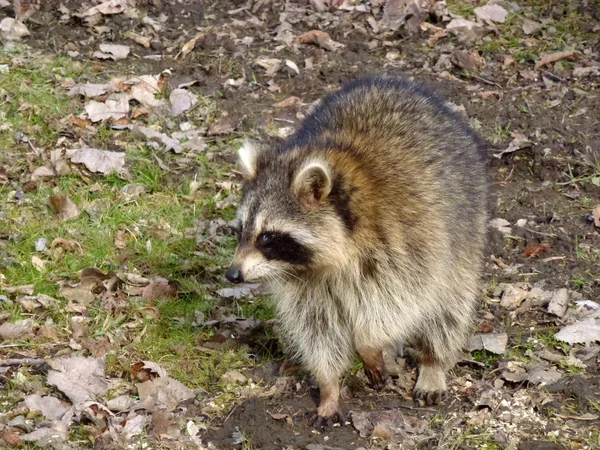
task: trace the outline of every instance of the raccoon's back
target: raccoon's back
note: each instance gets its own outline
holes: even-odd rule
[[[444,100],[420,85],[395,77],[366,77],[352,82],[339,91],[325,96],[296,132],[283,147],[282,151],[301,148],[313,153],[321,149],[337,162],[338,169],[346,178],[353,195],[350,207],[365,229],[372,230],[364,236],[389,244],[390,248],[424,262],[433,257],[467,259],[477,266],[478,254],[482,248],[485,228],[487,189],[483,143],[460,116],[447,107]],[[361,173],[360,178],[351,174]]]

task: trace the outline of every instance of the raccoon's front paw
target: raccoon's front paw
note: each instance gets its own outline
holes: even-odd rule
[[[369,386],[373,389],[377,391],[381,391],[385,386],[388,378],[388,374],[387,370],[384,365],[383,368],[371,367],[364,365],[364,371],[369,381]]]
[[[442,402],[446,399],[447,395],[447,391],[443,390],[430,391],[426,391],[419,389],[415,389],[413,392],[413,398],[417,403],[422,404],[429,406],[438,404]]]
[[[421,365],[419,368],[419,373],[413,393],[413,398],[420,404],[432,405],[441,403],[446,398],[446,390],[445,373],[439,366],[429,366]]]
[[[339,410],[328,416],[322,416],[315,413],[311,418],[312,426],[316,429],[323,432],[331,430],[334,424],[338,423],[343,427],[345,423],[345,418]]]

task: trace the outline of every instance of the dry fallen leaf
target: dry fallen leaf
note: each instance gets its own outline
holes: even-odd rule
[[[108,389],[108,384],[105,378],[105,364],[103,359],[88,358],[79,356],[71,356],[52,359],[47,362],[54,369],[49,371],[47,380],[48,384],[53,385],[70,399],[69,400],[75,405],[91,401],[95,403],[97,396],[105,395]]]
[[[488,4],[474,9],[474,12],[477,17],[482,20],[488,20],[499,23],[504,23],[505,19],[508,14],[508,11],[500,6],[495,4]]]
[[[125,0],[107,0],[98,5],[91,8],[87,10],[80,15],[83,17],[87,17],[98,14],[109,15],[119,14],[131,8],[129,1]]]
[[[84,251],[78,241],[57,237],[52,241],[51,246],[52,247],[60,246],[63,250],[68,251],[74,251],[79,250],[80,254]]]
[[[97,122],[111,119],[118,120],[127,116],[129,112],[129,102],[127,97],[123,96],[117,100],[108,100],[104,103],[92,101],[85,105],[85,110],[89,118],[93,122]]]
[[[208,27],[207,29],[201,32],[199,32],[191,39],[185,43],[182,47],[181,51],[176,56],[178,59],[180,55],[184,58],[193,50],[197,42],[204,37],[206,33],[212,27]]]
[[[481,57],[477,51],[470,51],[456,50],[452,55],[451,59],[452,63],[461,68],[471,72],[474,72],[485,64],[484,60]]]
[[[177,295],[177,284],[173,281],[163,278],[160,277],[156,278],[149,284],[142,289],[142,297],[147,300],[154,300],[158,298],[175,298]]]
[[[38,394],[33,394],[26,397],[24,401],[25,405],[31,412],[40,411],[45,418],[49,420],[58,420],[63,416],[67,409],[58,398],[51,396],[42,396]]]
[[[131,364],[130,369],[130,373],[134,379],[139,381],[144,382],[151,380],[157,377],[168,377],[168,373],[163,367],[156,363],[149,361],[141,361]]]
[[[217,135],[223,135],[233,133],[237,127],[236,120],[233,116],[225,116],[216,121],[210,124],[208,131],[208,135],[212,136]]]
[[[39,428],[29,433],[21,435],[20,438],[23,441],[36,443],[35,444],[40,448],[52,447],[57,448],[60,443],[66,441],[68,438],[68,429],[66,423],[59,420],[55,420],[48,423],[48,427]]]
[[[497,230],[504,234],[510,234],[512,231],[511,223],[507,220],[503,218],[494,218],[488,222],[488,226]]]
[[[114,172],[121,175],[124,171],[125,159],[125,152],[116,152],[91,148],[84,148],[82,149],[71,149],[66,151],[67,156],[73,163],[82,164],[91,172],[107,175]]]
[[[519,307],[523,301],[527,298],[528,292],[524,287],[508,284],[505,288],[500,302],[501,306],[510,310],[513,310]]]
[[[575,322],[574,324],[566,326],[553,336],[558,340],[572,344],[576,344],[580,343],[583,344],[598,341],[600,341],[600,319],[589,318],[584,320]]]
[[[61,194],[56,194],[49,197],[49,202],[56,212],[59,219],[65,221],[73,218],[78,216],[80,212],[77,206],[67,197]]]
[[[540,242],[542,243],[538,243],[532,244],[528,246],[522,251],[522,255],[528,258],[530,258],[538,255],[544,251],[544,250],[550,246],[550,243],[546,242]]]
[[[333,52],[344,45],[332,40],[328,33],[318,30],[312,30],[295,37],[294,40],[302,44],[312,44]]]
[[[541,31],[541,27],[539,23],[528,19],[524,19],[523,21],[522,28],[525,34],[527,35],[531,35],[537,33]]]
[[[566,313],[568,306],[570,296],[568,290],[565,288],[561,288],[553,295],[549,303],[547,308],[548,312],[555,315],[559,317],[563,317]]]
[[[29,35],[30,34],[26,26],[21,22],[13,18],[5,17],[0,23],[0,38],[7,41],[18,40]]]
[[[165,409],[172,412],[182,402],[193,399],[196,395],[194,391],[178,381],[169,377],[158,377],[148,381],[136,384],[140,401],[140,407],[150,411]]]
[[[494,157],[499,158],[506,154],[512,153],[518,150],[530,147],[532,144],[530,140],[526,136],[519,134],[515,134],[512,141],[510,142],[508,147],[500,152],[493,154]]]
[[[252,297],[253,293],[259,288],[260,284],[256,283],[249,284],[243,284],[239,286],[231,288],[224,288],[217,291],[218,295],[225,298],[230,298],[239,299],[243,297]]]
[[[30,319],[25,319],[12,322],[5,322],[0,325],[0,339],[10,339],[19,338],[31,333],[33,326],[33,321]]]
[[[16,18],[20,21],[24,22],[30,18],[39,10],[41,5],[33,2],[32,0],[13,0],[13,6]]]
[[[265,75],[272,76],[276,74],[283,66],[283,62],[281,59],[271,58],[264,58],[265,57],[257,59],[257,60],[253,63],[266,70]]]
[[[174,89],[171,93],[169,98],[171,105],[170,114],[176,117],[189,110],[197,103],[197,99],[195,95],[188,91],[184,89]]]
[[[164,145],[167,151],[172,151],[177,154],[181,153],[183,149],[181,144],[175,139],[165,134],[148,127],[134,126],[133,131],[145,137],[150,141],[161,143]]]
[[[81,95],[88,97],[96,97],[104,95],[108,92],[110,86],[109,84],[105,84],[83,83],[85,84],[76,85],[70,88],[67,94],[68,96]]]
[[[467,348],[470,352],[476,350],[485,350],[497,354],[504,354],[506,350],[506,346],[508,341],[508,335],[505,333],[498,333],[496,334],[478,334],[471,337],[467,344]]]
[[[130,47],[125,45],[111,44],[100,44],[100,51],[94,52],[92,56],[99,59],[106,59],[119,60],[124,59],[128,56],[130,51]]]
[[[300,104],[301,103],[301,99],[297,97],[293,96],[291,96],[273,105],[276,108],[283,108],[294,107]]]
[[[124,36],[132,40],[138,44],[146,48],[149,48],[151,44],[152,38],[151,36],[144,36],[130,31],[126,33],[125,32]]]
[[[45,166],[43,166],[36,168],[33,172],[30,179],[33,181],[41,181],[50,179],[55,177],[56,175],[55,171],[52,169]]]

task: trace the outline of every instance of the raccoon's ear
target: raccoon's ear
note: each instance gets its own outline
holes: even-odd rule
[[[245,178],[251,179],[255,177],[256,173],[257,158],[260,152],[259,148],[255,144],[248,140],[246,140],[241,147],[238,152],[239,158],[242,168],[243,173]]]
[[[330,168],[326,162],[320,161],[312,161],[302,167],[296,175],[293,184],[293,188],[301,203],[308,208],[315,208],[319,206],[324,199],[326,199],[331,191],[332,185]]]

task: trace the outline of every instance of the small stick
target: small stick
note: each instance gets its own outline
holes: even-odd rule
[[[44,364],[47,362],[43,359],[35,358],[22,358],[20,359],[0,359],[0,366],[24,365],[32,365],[32,366]]]

